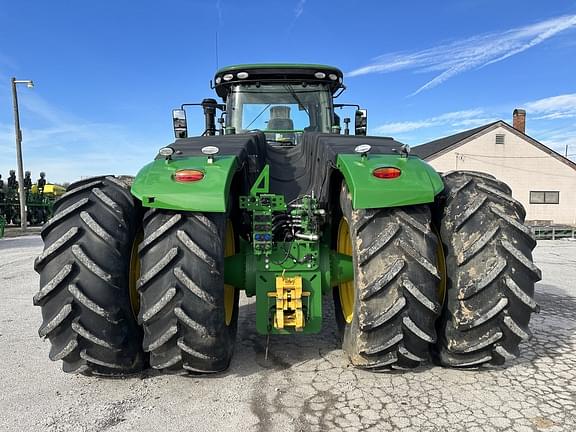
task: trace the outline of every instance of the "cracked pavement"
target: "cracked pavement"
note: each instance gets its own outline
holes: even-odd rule
[[[266,337],[257,334],[255,328],[255,306],[252,299],[242,298],[236,352],[230,368],[226,373],[203,377],[163,375],[153,371],[122,379],[105,379],[64,374],[59,364],[48,360],[49,343],[38,339],[37,329],[41,321],[39,309],[32,306],[32,297],[38,288],[38,277],[32,268],[34,258],[42,249],[38,235],[0,240],[0,352],[3,365],[0,374],[0,430],[75,431],[157,431],[327,431],[350,430],[379,431],[572,431],[576,430],[576,241],[541,241],[535,250],[535,260],[543,273],[543,280],[537,284],[536,299],[541,307],[541,314],[533,316],[530,327],[534,338],[521,345],[521,357],[504,366],[462,371],[427,365],[412,371],[394,371],[377,374],[353,369],[340,349],[330,299],[324,302],[328,311],[322,333],[311,336],[274,336],[270,338],[268,359],[265,359]]]

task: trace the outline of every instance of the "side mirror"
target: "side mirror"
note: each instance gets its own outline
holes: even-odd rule
[[[187,128],[186,112],[182,109],[176,109],[172,111],[173,124],[174,134],[176,138],[187,138],[188,135]]]
[[[355,135],[363,135],[363,136],[367,135],[367,110],[363,109],[359,109],[355,111]]]

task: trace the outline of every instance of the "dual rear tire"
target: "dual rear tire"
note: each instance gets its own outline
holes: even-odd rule
[[[232,356],[238,316],[238,291],[224,284],[224,254],[234,254],[234,233],[224,214],[178,213],[151,209],[142,217],[142,210],[130,193],[129,181],[109,176],[92,178],[72,184],[55,205],[54,217],[43,227],[44,252],[35,260],[35,269],[40,275],[40,289],[34,297],[34,304],[41,307],[43,319],[38,335],[51,341],[50,360],[63,360],[63,371],[88,374],[119,375],[137,372],[149,365],[169,372],[188,372],[209,373],[225,370]]]
[[[524,222],[525,212],[521,204],[512,198],[510,188],[490,175],[473,172],[452,172],[444,175],[445,190],[433,215],[428,206],[357,210],[352,209],[350,194],[344,184],[339,198],[343,220],[337,242],[339,251],[353,256],[355,280],[334,290],[337,318],[343,330],[343,348],[353,364],[361,368],[372,369],[417,367],[431,355],[437,363],[450,367],[474,367],[489,363],[498,365],[519,356],[519,344],[530,337],[528,325],[532,313],[539,309],[534,299],[534,285],[541,277],[540,271],[533,263],[531,252],[536,243]],[[349,237],[344,242],[339,236]]]

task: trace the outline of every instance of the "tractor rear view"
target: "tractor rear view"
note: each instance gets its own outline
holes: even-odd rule
[[[366,111],[355,105],[334,103],[344,89],[341,70],[323,65],[263,64],[234,66],[218,70],[213,85],[222,102],[206,98],[199,104],[185,104],[173,113],[176,142],[160,149],[154,161],[143,167],[135,178],[105,176],[76,181],[54,205],[54,217],[43,227],[44,250],[34,265],[40,276],[40,289],[33,300],[42,310],[43,322],[38,333],[51,341],[50,359],[63,361],[64,371],[113,375],[135,372],[149,366],[168,372],[214,373],[229,367],[237,331],[239,291],[256,300],[256,330],[262,334],[316,333],[325,325],[322,295],[333,295],[343,349],[355,367],[372,370],[416,367],[431,358],[445,366],[464,367],[501,363],[518,355],[518,344],[529,337],[528,321],[537,307],[533,299],[534,283],[541,277],[530,256],[536,242],[523,224],[525,213],[506,185],[486,173],[452,172],[441,175],[410,152],[409,147],[390,138],[366,136]],[[185,108],[196,105],[203,109],[206,129],[201,136],[189,137]],[[350,134],[349,119],[340,120],[337,109],[354,107],[354,135]]]

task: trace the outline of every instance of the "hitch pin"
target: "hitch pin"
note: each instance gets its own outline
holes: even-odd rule
[[[298,238],[311,241],[315,241],[319,239],[319,238],[318,234],[309,234],[299,233],[295,233],[295,236]]]

